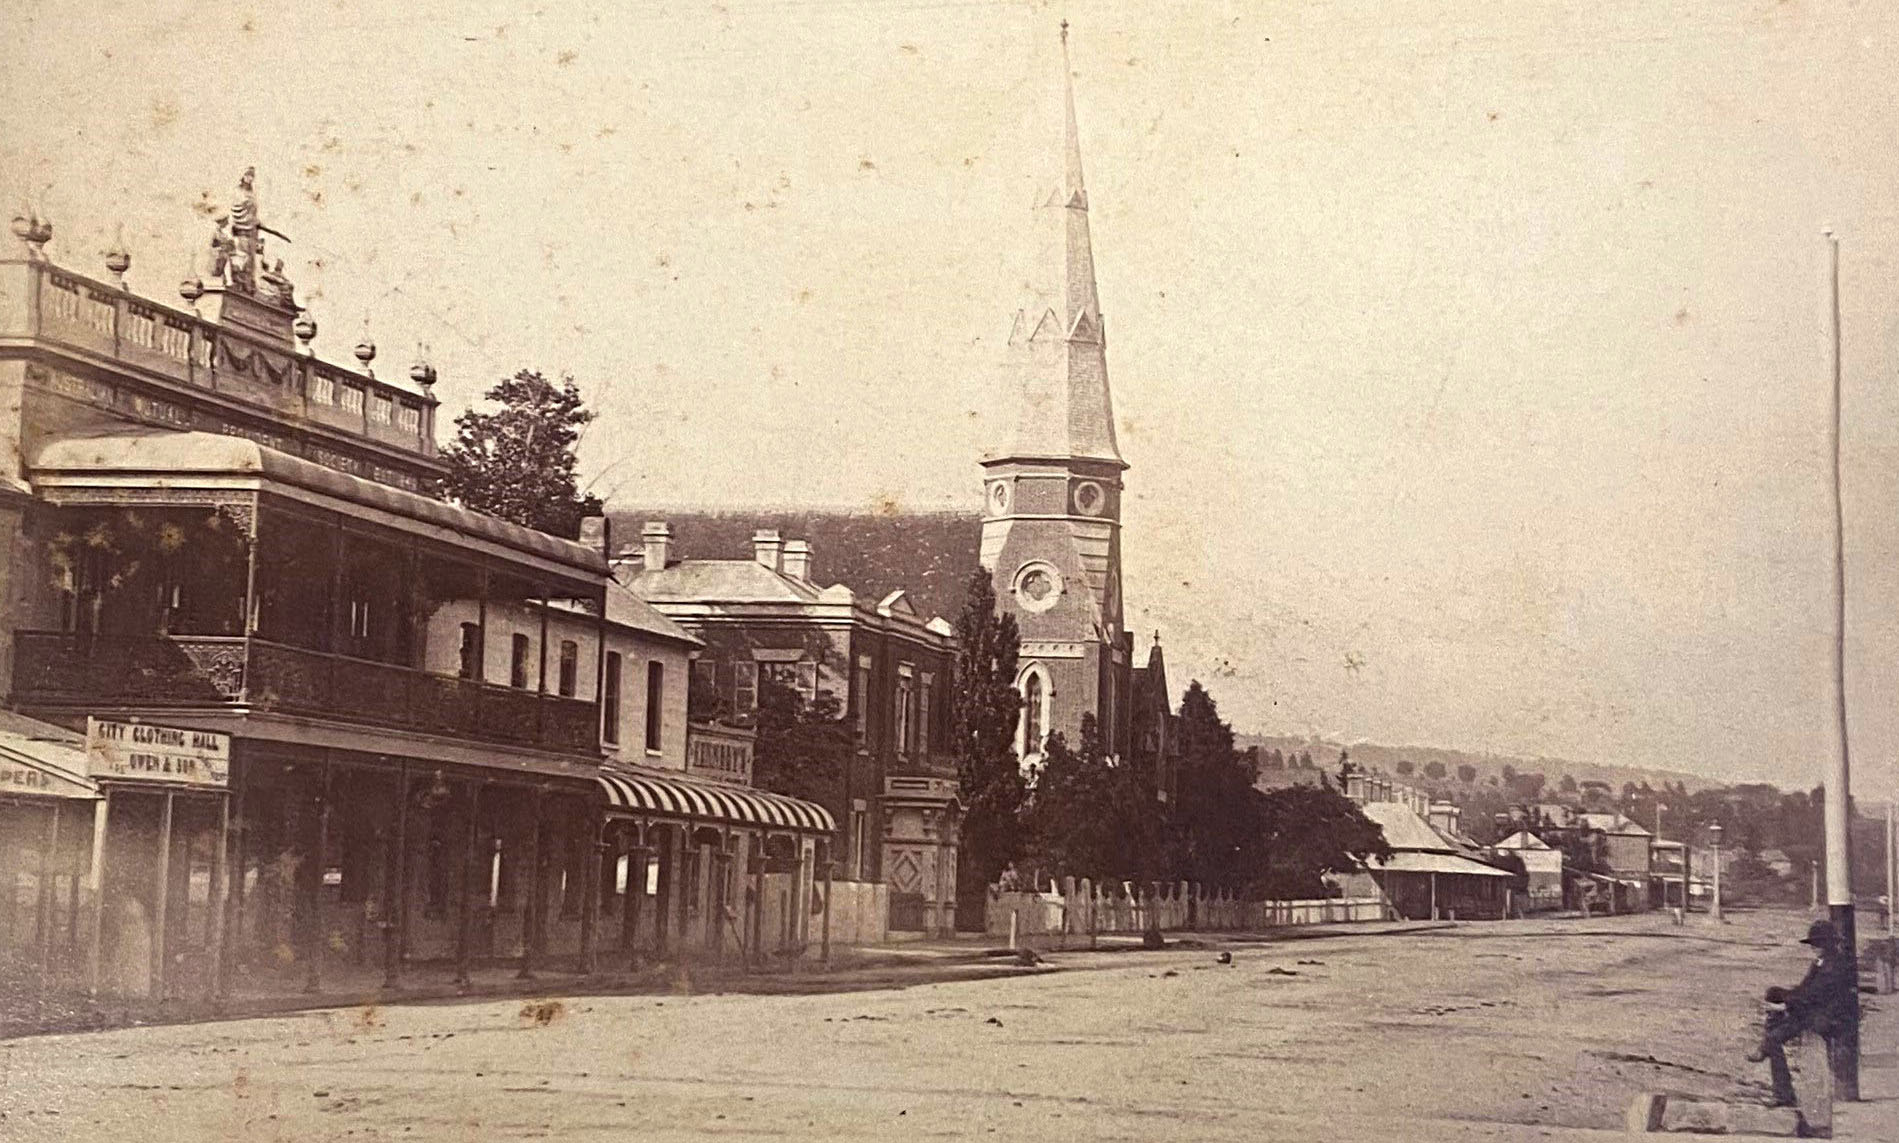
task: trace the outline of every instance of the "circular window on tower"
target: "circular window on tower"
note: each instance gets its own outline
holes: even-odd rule
[[[1102,487],[1094,481],[1084,481],[1074,485],[1073,498],[1075,509],[1080,515],[1092,517],[1100,515],[1105,506],[1106,497]]]
[[[1007,481],[998,480],[991,483],[989,487],[988,497],[991,514],[1000,516],[1008,512],[1010,501],[1010,487]]]
[[[1016,573],[1013,584],[1013,590],[1021,606],[1026,610],[1034,612],[1046,611],[1055,605],[1063,591],[1063,580],[1058,570],[1047,562],[1033,561],[1023,565]]]

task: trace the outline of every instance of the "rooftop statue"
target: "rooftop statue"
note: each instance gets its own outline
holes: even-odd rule
[[[254,189],[255,167],[247,167],[238,181],[237,194],[229,211],[216,219],[217,229],[212,239],[212,280],[221,281],[227,288],[286,306],[291,306],[289,284],[281,276],[281,259],[275,267],[267,267],[263,259],[263,233],[289,241],[288,236],[262,223]],[[259,292],[260,279],[266,288]]]

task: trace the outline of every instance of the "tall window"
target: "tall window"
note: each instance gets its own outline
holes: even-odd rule
[[[621,653],[609,651],[606,656],[604,685],[602,698],[603,720],[602,738],[607,744],[616,745],[620,742],[620,726],[622,659]]]
[[[691,679],[688,700],[690,717],[696,720],[714,717],[719,708],[718,663],[713,659],[701,658],[693,661],[691,665]]]
[[[576,641],[564,640],[560,642],[559,653],[558,694],[563,697],[574,697],[577,691],[578,651]]]
[[[871,665],[868,657],[861,657],[858,661],[855,670],[855,727],[858,740],[862,744],[867,741],[868,731],[868,712],[870,707]]]
[[[899,666],[894,712],[896,752],[900,755],[908,755],[913,745],[913,729],[912,708],[914,684],[912,669],[907,663]]]
[[[517,688],[526,688],[528,684],[528,662],[530,651],[530,640],[526,634],[517,633],[512,636],[511,645],[510,674],[510,685]]]
[[[481,676],[481,628],[478,623],[466,622],[460,625],[459,674],[463,679],[479,680]]]
[[[370,634],[370,603],[368,599],[359,596],[348,599],[348,633],[353,645],[359,645],[367,641]]]
[[[749,714],[756,710],[758,689],[758,665],[755,661],[746,660],[734,663],[734,689],[733,696],[735,713]]]
[[[1024,712],[1024,736],[1023,751],[1024,755],[1039,753],[1045,736],[1045,714],[1046,692],[1045,685],[1040,671],[1031,671],[1025,678],[1023,686]]]
[[[657,661],[648,661],[646,678],[645,747],[648,751],[660,751],[662,744],[662,722],[664,695],[664,665]]]
[[[921,753],[928,755],[933,745],[932,722],[934,679],[931,673],[923,673],[919,678],[917,729],[918,748]]]
[[[864,856],[864,845],[867,814],[865,810],[853,807],[850,816],[850,862],[851,880],[861,880],[865,877]]]

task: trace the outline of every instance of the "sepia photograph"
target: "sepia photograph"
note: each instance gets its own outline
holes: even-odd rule
[[[1644,1137],[1899,1139],[1899,9],[1874,0],[320,0],[307,4],[13,0],[0,61],[0,583],[0,1141],[1015,1140],[1589,1143]]]

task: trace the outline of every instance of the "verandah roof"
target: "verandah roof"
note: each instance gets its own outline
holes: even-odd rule
[[[833,833],[837,828],[833,815],[821,805],[766,791],[619,766],[606,766],[596,778],[606,797],[610,816],[636,816],[646,814],[670,818],[817,833]]]
[[[606,555],[587,546],[397,487],[362,478],[242,438],[209,432],[152,430],[54,439],[41,447],[28,466],[35,493],[56,501],[62,488],[140,487],[293,490],[333,500],[416,524],[446,529],[465,539],[493,544],[521,556],[554,564],[566,572],[600,580],[607,574]]]

